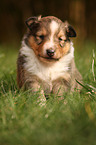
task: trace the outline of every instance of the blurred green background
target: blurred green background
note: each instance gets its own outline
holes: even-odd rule
[[[16,44],[20,44],[20,41],[23,35],[26,30],[26,27],[24,23],[27,18],[31,16],[36,16],[41,14],[42,16],[53,15],[59,18],[63,21],[67,20],[70,24],[74,26],[77,32],[77,36],[78,36],[76,40],[80,40],[80,42],[86,40],[86,39],[89,40],[95,41],[96,39],[96,0],[0,0],[0,44],[5,44],[15,42]]]

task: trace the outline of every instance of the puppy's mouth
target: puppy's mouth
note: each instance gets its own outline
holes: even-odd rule
[[[39,55],[40,58],[50,61],[57,61],[61,58],[48,57],[41,56]]]

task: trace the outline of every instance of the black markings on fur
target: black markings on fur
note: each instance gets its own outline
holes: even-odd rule
[[[38,20],[38,17],[31,17],[25,21],[26,24],[29,29],[33,35],[37,32],[35,31],[38,31],[40,27],[40,24]]]
[[[20,58],[19,56],[17,61],[18,63],[18,65],[22,66],[22,64],[26,63],[26,58],[25,60],[26,56],[24,55],[22,55],[19,53]]]
[[[66,31],[67,38],[68,37],[76,37],[76,33],[72,26],[69,25]]]

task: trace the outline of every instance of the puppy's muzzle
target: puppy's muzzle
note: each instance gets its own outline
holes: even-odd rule
[[[46,52],[48,56],[49,58],[50,56],[50,58],[54,56],[55,51],[52,49],[47,49]]]

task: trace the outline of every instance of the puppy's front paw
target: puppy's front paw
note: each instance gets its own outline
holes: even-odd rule
[[[46,100],[43,90],[40,92],[39,98],[38,96],[38,101],[37,101],[41,107],[46,105]]]

